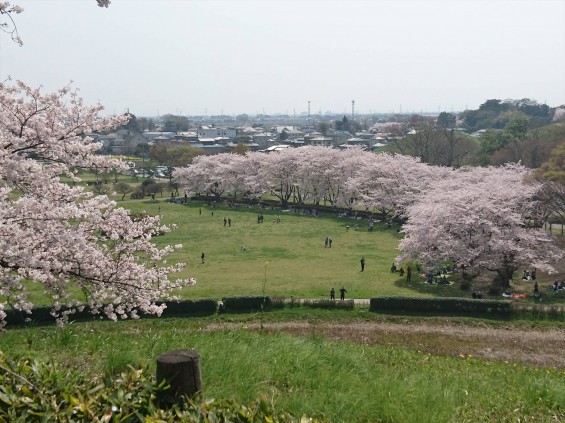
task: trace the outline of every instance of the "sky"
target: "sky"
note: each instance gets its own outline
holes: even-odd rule
[[[0,32],[0,81],[9,77],[53,91],[72,82],[88,104],[102,103],[110,114],[129,111],[137,116],[178,115],[306,114],[310,102],[311,113],[350,113],[355,100],[355,114],[390,113],[453,112],[477,108],[488,99],[533,99],[553,107],[565,104],[565,0],[261,0],[112,0],[109,9],[98,7],[95,0],[11,0],[24,8],[24,12],[14,17],[24,45],[20,47]]]

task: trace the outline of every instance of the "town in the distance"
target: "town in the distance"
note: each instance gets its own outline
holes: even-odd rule
[[[342,149],[358,146],[376,152],[381,151],[417,156],[425,163],[456,167],[467,165],[493,165],[519,161],[531,168],[539,167],[547,158],[559,139],[553,124],[565,121],[565,105],[552,107],[527,98],[519,100],[488,99],[476,109],[459,112],[417,113],[355,114],[354,101],[348,114],[313,114],[308,111],[297,115],[237,115],[187,116],[168,114],[157,117],[138,117],[128,111],[129,122],[114,132],[95,135],[95,140],[104,144],[100,153],[130,157],[136,157],[141,160],[133,160],[131,172],[135,176],[168,177],[174,167],[186,166],[197,155],[229,152],[243,154],[249,151],[269,151],[306,146],[323,146]]]

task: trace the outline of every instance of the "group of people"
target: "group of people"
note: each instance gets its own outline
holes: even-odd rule
[[[332,247],[332,243],[333,241],[331,237],[327,236],[325,239],[325,241],[324,245],[326,248],[330,248]]]
[[[345,294],[347,291],[343,286],[340,290],[339,288],[340,294],[340,300],[345,300]],[[334,288],[332,287],[330,291],[330,300],[335,300],[335,294],[336,292]]]
[[[559,283],[558,281],[554,281],[552,287],[555,293],[559,292],[560,290],[564,290],[565,288],[565,280],[563,280]]]
[[[447,279],[447,277],[448,273],[444,271],[444,272],[438,270],[438,271],[434,272],[430,270],[425,274],[427,284],[433,284],[435,283],[439,285],[450,285],[450,283]]]
[[[405,273],[406,273],[407,282],[411,282],[412,270],[411,266],[407,266],[406,272],[404,269],[402,266],[398,269],[395,263],[393,263],[390,270],[394,273],[398,272],[400,277],[403,277]]]
[[[522,280],[536,280],[536,270],[534,269],[535,270],[527,271],[525,270],[523,271]]]

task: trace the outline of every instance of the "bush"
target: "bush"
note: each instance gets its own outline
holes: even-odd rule
[[[210,315],[216,313],[217,309],[217,301],[214,299],[197,299],[166,302],[167,307],[161,315],[164,316],[182,315],[187,316]],[[19,310],[11,309],[6,309],[6,320],[9,325],[16,325],[31,324],[36,325],[51,324],[55,323],[56,319],[51,313],[52,308],[48,306],[33,307],[32,314],[28,314]],[[80,321],[91,320],[97,318],[99,319],[102,315],[93,315],[90,311],[89,307],[85,306],[83,311],[74,310],[69,316],[69,321]],[[147,317],[152,316],[139,313],[140,317]],[[61,311],[66,310],[63,307]]]
[[[0,422],[31,421],[81,422],[102,421],[146,422],[150,421],[217,422],[289,422],[297,420],[287,413],[276,413],[268,401],[260,399],[248,405],[241,405],[234,401],[200,400],[188,400],[179,397],[178,402],[164,409],[160,408],[157,399],[170,388],[164,384],[157,384],[146,368],[137,369],[132,368],[115,378],[107,377],[103,378],[89,377],[77,369],[62,368],[52,363],[25,359],[10,362],[0,351]]]
[[[272,303],[270,297],[256,296],[235,296],[223,298],[223,302],[225,306],[226,312],[254,312],[259,311],[263,308],[265,310],[271,309]]]
[[[289,299],[288,301],[287,297],[269,297],[270,299],[270,308],[273,309],[281,309],[285,307],[289,304]]]
[[[130,194],[130,199],[143,199],[145,197],[145,193],[142,191],[136,191]]]
[[[457,298],[424,298],[402,297],[376,297],[370,299],[370,310],[375,312],[380,311],[397,311],[420,312],[429,312],[434,313],[439,312],[456,313],[491,313],[507,315],[511,314],[511,302],[507,301]]]
[[[168,307],[163,311],[163,316],[182,315],[208,315],[216,313],[217,309],[217,300],[210,298],[206,299],[183,300],[177,301],[169,301],[165,303]]]
[[[332,309],[347,309],[351,310],[354,309],[354,300],[350,299],[341,301],[312,299],[310,300],[304,300],[301,304],[302,306],[311,308]]]

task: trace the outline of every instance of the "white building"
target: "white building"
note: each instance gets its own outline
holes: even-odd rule
[[[198,138],[213,138],[222,137],[231,139],[235,139],[237,135],[237,132],[235,128],[219,127],[207,126],[203,126],[198,129]]]

